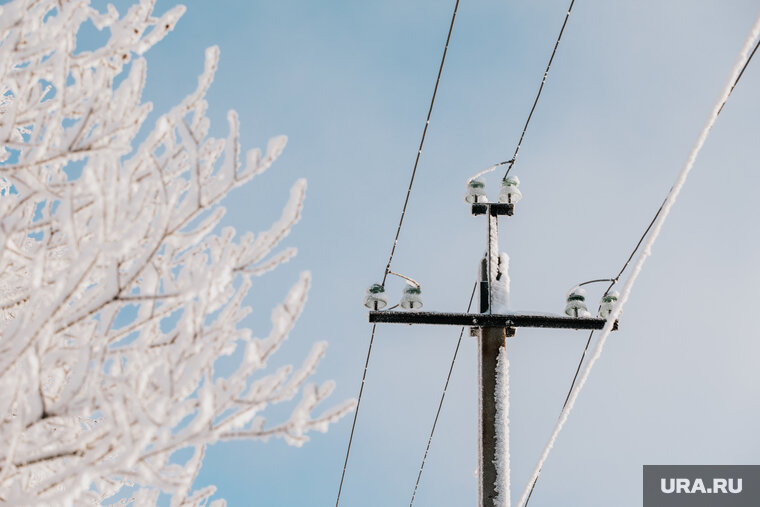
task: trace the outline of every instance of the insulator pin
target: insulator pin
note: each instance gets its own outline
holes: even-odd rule
[[[501,182],[501,187],[498,200],[502,203],[517,203],[522,198],[522,194],[518,187],[520,182],[518,176],[509,176]]]
[[[384,287],[380,284],[372,284],[367,290],[363,305],[371,310],[381,310],[386,307],[388,302]]]
[[[585,290],[579,287],[574,287],[568,294],[566,300],[565,314],[571,317],[591,317],[585,302],[586,296]]]
[[[466,185],[466,190],[465,201],[468,203],[484,203],[488,202],[485,191],[485,185],[483,181],[478,179],[474,179],[468,181]]]
[[[420,309],[423,305],[421,295],[421,287],[408,285],[404,288],[402,298],[400,302],[401,308],[408,310],[416,310]]]
[[[602,298],[599,310],[599,317],[604,318],[608,318],[617,302],[620,294],[616,291],[611,291],[613,292],[606,293]]]

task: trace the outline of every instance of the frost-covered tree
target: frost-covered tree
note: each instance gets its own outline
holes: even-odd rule
[[[116,493],[129,494],[134,505],[154,505],[161,492],[170,494],[172,505],[207,505],[214,488],[192,491],[207,445],[220,440],[281,438],[300,446],[309,430],[321,430],[352,408],[351,401],[312,416],[312,411],[332,390],[333,384],[306,385],[326,347],[317,343],[299,369],[263,370],[289,333],[306,299],[309,277],[304,273],[271,315],[272,327],[265,338],[255,338],[240,323],[249,311],[243,301],[256,278],[292,257],[294,249],[275,250],[299,217],[306,184],[298,180],[280,219],[268,231],[236,237],[232,227],[215,233],[224,211],[219,202],[226,194],[268,168],[284,148],[285,137],[271,139],[265,153],[252,149],[241,164],[236,113],[228,114],[230,132],[226,139],[209,138],[205,96],[217,65],[218,49],[210,48],[196,90],[149,128],[142,128],[152,106],[140,101],[147,67],[142,55],[172,29],[185,9],[177,6],[159,17],[153,14],[153,0],[142,0],[122,16],[110,4],[103,13],[90,6],[88,0],[13,0],[0,7],[0,370],[0,505],[66,505],[107,504]],[[92,51],[76,51],[77,31],[88,20],[111,36],[105,45]],[[286,420],[267,422],[262,415],[268,406],[299,397]],[[215,371],[215,360],[231,353],[242,359],[228,372]]]

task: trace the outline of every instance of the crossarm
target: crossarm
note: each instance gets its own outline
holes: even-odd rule
[[[538,314],[521,314],[517,313],[501,314],[426,312],[369,311],[369,323],[425,324],[482,327],[523,327],[546,328],[583,329],[602,329],[607,321],[602,318],[577,318],[551,314],[542,315]],[[616,331],[618,326],[616,321],[613,327]]]

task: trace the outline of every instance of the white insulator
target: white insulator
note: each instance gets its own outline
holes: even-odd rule
[[[619,293],[617,291],[613,291],[605,294],[602,298],[599,310],[599,317],[604,318],[608,318],[617,302],[619,297]]]
[[[373,284],[367,289],[367,293],[364,299],[364,306],[372,310],[380,310],[386,307],[388,300],[383,286],[379,284]]]
[[[568,293],[566,301],[565,314],[572,317],[591,317],[585,302],[586,295],[585,290],[579,287],[575,287]]]
[[[522,198],[522,194],[518,187],[519,187],[519,178],[516,176],[508,176],[506,179],[502,180],[499,196],[499,202],[504,203],[517,203]]]
[[[485,185],[483,181],[478,179],[474,179],[468,181],[466,185],[466,190],[465,201],[468,203],[483,203],[488,202],[485,191]]]
[[[417,286],[406,286],[403,291],[402,300],[401,298],[400,304],[401,308],[408,310],[417,310],[423,306],[421,295],[421,288]]]

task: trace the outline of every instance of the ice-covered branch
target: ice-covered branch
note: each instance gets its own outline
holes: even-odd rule
[[[265,154],[251,149],[241,164],[238,116],[230,111],[227,139],[210,138],[205,96],[219,62],[219,49],[209,48],[196,89],[149,128],[145,123],[152,106],[141,99],[148,68],[142,55],[171,31],[185,10],[176,6],[160,16],[153,16],[154,0],[140,0],[121,16],[112,5],[100,12],[86,0],[13,0],[0,6],[0,353],[0,501],[10,505],[45,505],[102,504],[125,487],[137,487],[131,498],[135,505],[154,505],[161,491],[172,494],[172,505],[206,505],[214,488],[192,489],[207,446],[221,439],[282,437],[292,445],[302,445],[309,431],[321,431],[352,408],[351,401],[313,416],[332,389],[332,383],[309,385],[326,345],[317,343],[298,370],[288,367],[264,372],[268,362],[289,334],[306,301],[309,273],[302,274],[282,303],[273,309],[271,330],[264,339],[253,338],[243,322],[250,309],[244,304],[253,280],[293,257],[294,248],[274,252],[300,217],[306,184],[298,179],[280,218],[265,232],[237,236],[233,228],[218,230],[225,211],[218,203],[230,192],[270,167],[285,147],[285,136],[270,139]],[[78,29],[87,21],[108,34],[108,42],[93,50],[76,52]],[[266,408],[279,403],[293,403],[290,417],[266,426]],[[238,353],[240,365],[227,375],[215,370],[217,358]],[[190,459],[180,463],[176,452],[191,449]]]

